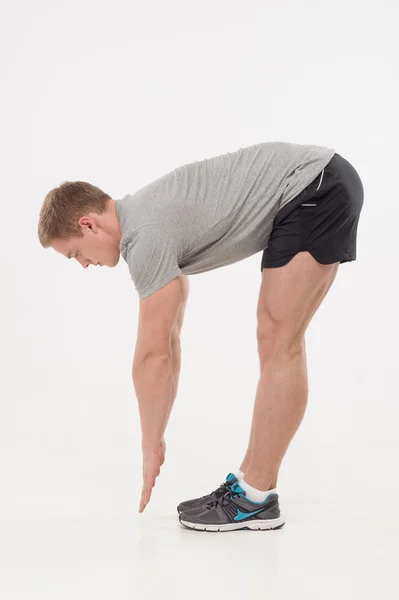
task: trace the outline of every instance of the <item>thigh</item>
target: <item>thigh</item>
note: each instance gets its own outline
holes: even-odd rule
[[[285,349],[290,346],[296,346],[302,339],[309,323],[331,286],[337,274],[339,262],[331,264],[320,264],[308,251],[302,251],[297,254],[285,265],[281,267],[263,269],[261,286],[257,310],[258,327],[257,331],[258,342],[273,345],[279,344]]]

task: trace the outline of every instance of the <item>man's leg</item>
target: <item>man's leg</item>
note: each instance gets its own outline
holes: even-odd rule
[[[331,286],[337,273],[339,262],[325,265],[318,263],[309,252],[305,251],[299,253],[288,263],[282,267],[263,269],[257,312],[258,324],[257,331],[258,349],[260,361],[260,379],[258,383],[253,415],[250,440],[247,452],[240,469],[245,473],[244,481],[255,488],[264,490],[276,488],[279,468],[290,442],[301,423],[307,403],[308,393],[305,341],[305,332],[309,323]]]

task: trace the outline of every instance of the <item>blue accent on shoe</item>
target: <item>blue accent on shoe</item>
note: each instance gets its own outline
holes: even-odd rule
[[[244,497],[253,504],[261,505],[265,504],[268,499],[270,495],[271,494],[268,494],[265,499],[261,502],[257,502],[249,500],[245,495]]]
[[[232,491],[241,495],[243,495],[245,496],[246,494],[242,487],[240,486],[238,482],[235,482],[231,487]]]
[[[227,477],[226,476],[226,481],[229,482],[233,480],[234,479],[236,479],[236,477],[234,473],[229,473]]]
[[[244,519],[254,515],[265,509],[263,508],[262,508],[255,511],[247,513],[242,512],[239,508],[237,514],[234,518],[235,521],[240,521]]]

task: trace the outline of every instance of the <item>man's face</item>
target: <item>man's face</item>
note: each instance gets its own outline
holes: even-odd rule
[[[83,235],[83,237],[72,237],[67,240],[56,239],[52,243],[52,248],[68,258],[74,258],[81,264],[83,268],[87,268],[89,265],[114,267],[118,264],[120,256],[120,248],[117,236],[108,230],[108,228],[104,229],[99,222],[98,215],[91,213],[87,216],[82,217],[79,221]]]

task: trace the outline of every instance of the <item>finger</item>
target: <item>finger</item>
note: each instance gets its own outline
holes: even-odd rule
[[[150,494],[149,496],[147,492],[145,492],[142,497],[141,504],[140,502],[139,512],[143,512],[147,505],[149,500]]]
[[[151,487],[148,482],[148,479],[146,479],[143,484],[141,499],[139,508],[139,512],[143,512],[143,511],[148,503],[149,499],[151,495]]]
[[[146,494],[146,481],[144,481],[143,484],[141,495],[139,508],[139,512],[142,512],[144,509],[146,504],[145,500]]]
[[[140,513],[144,511],[145,507],[146,507],[145,496],[144,488],[143,488],[140,501],[139,510]]]
[[[155,480],[156,479],[152,478],[147,480],[145,485],[144,488],[144,500],[145,504],[148,504],[151,497],[152,489],[155,484]]]
[[[145,502],[147,505],[150,499],[153,485],[153,483],[148,483],[145,489],[145,492],[144,499]]]
[[[152,489],[155,485],[156,479],[160,473],[160,468],[159,464],[155,471],[151,473],[145,472],[143,479],[143,485],[141,499],[139,507],[139,512],[143,512],[151,497]]]

